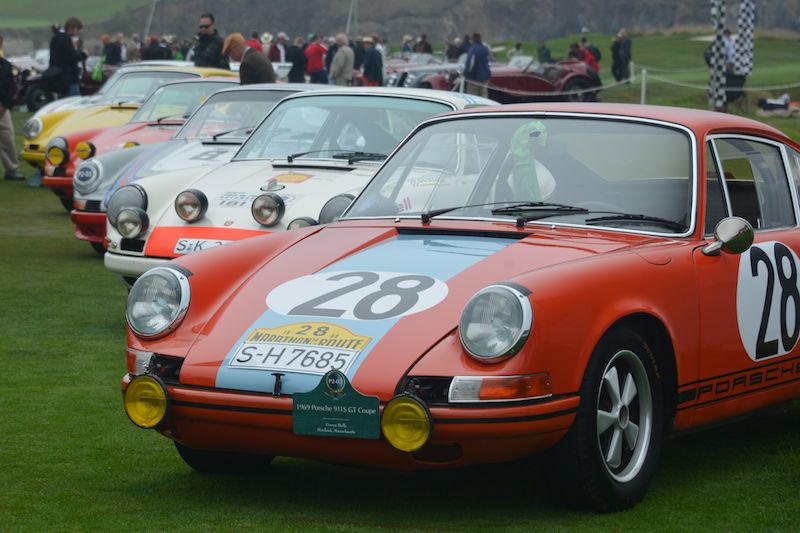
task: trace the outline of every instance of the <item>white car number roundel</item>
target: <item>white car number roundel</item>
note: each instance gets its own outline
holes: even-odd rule
[[[800,337],[800,259],[785,243],[772,241],[753,245],[749,250],[741,255],[738,274],[737,297],[737,317],[741,339],[750,358],[755,361],[787,354],[791,352]]]
[[[443,281],[426,275],[389,272],[357,271],[340,271],[314,274],[295,279],[280,285],[269,293],[266,300],[269,308],[282,315],[324,317],[358,320],[375,320],[392,319],[420,312],[437,304],[447,296],[448,288]]]

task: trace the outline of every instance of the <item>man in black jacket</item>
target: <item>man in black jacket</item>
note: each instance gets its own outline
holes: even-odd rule
[[[292,83],[305,83],[305,71],[307,60],[303,50],[303,46],[305,42],[302,37],[296,37],[292,46],[289,47],[286,53],[286,61],[292,63],[292,67],[288,74],[288,81]]]
[[[20,173],[15,144],[15,134],[11,117],[11,109],[13,105],[16,89],[12,66],[9,62],[0,55],[0,160],[5,172],[5,179],[14,180],[21,180],[25,177]],[[3,39],[0,35],[0,43]]]
[[[64,96],[80,96],[80,70],[79,63],[85,62],[87,55],[85,50],[76,47],[73,43],[73,38],[79,34],[82,28],[82,22],[74,17],[69,17],[65,23],[63,29],[55,31],[50,43],[50,50],[49,67],[45,74],[54,90]]]
[[[203,13],[200,17],[198,35],[197,37],[198,41],[194,50],[194,65],[200,67],[210,67],[226,69],[230,69],[228,58],[224,55],[222,51],[224,40],[217,32],[215,25],[215,17],[210,13]]]

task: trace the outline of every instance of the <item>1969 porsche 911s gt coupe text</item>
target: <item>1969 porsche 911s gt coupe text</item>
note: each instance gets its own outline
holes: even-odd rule
[[[800,235],[797,184],[800,179],[800,146],[773,128],[741,117],[693,110],[606,104],[537,104],[459,112],[425,121],[394,153],[336,223],[250,239],[185,257],[145,273],[134,285],[128,299],[128,372],[122,380],[125,410],[134,423],[172,438],[184,460],[197,470],[256,469],[278,455],[393,468],[443,467],[511,460],[548,450],[547,477],[569,503],[599,510],[626,509],[642,498],[651,480],[665,433],[714,423],[800,397]]]

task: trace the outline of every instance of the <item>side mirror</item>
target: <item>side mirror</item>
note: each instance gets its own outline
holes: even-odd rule
[[[712,256],[719,255],[720,251],[732,254],[740,254],[748,250],[752,244],[754,239],[754,231],[749,222],[739,217],[734,216],[723,219],[716,226],[714,233],[715,242],[709,244],[701,250],[705,255]]]

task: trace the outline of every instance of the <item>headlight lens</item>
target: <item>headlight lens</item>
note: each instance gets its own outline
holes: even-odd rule
[[[49,141],[45,149],[45,154],[47,161],[53,165],[58,166],[66,164],[69,160],[68,143],[63,137],[57,137]]]
[[[84,160],[89,159],[95,155],[96,151],[96,147],[92,143],[85,141],[80,141],[76,146],[75,152],[77,156]]]
[[[289,230],[298,229],[311,226],[317,225],[319,223],[311,217],[299,217],[299,218],[292,220],[287,227]]]
[[[532,309],[528,297],[519,290],[505,285],[492,285],[481,290],[472,297],[465,307],[460,320],[459,331],[461,342],[466,351],[475,359],[484,362],[495,362],[516,354],[524,344],[530,334],[532,321]]]
[[[190,288],[187,277],[172,268],[158,267],[146,272],[135,282],[129,294],[126,310],[126,317],[128,325],[137,336],[145,338],[155,338],[168,334],[178,326],[188,310],[190,299]]]
[[[123,398],[124,408],[130,420],[136,425],[145,429],[153,428],[163,421],[168,411],[168,398],[165,385],[158,379],[152,376],[138,376],[129,383]]]
[[[117,218],[121,210],[128,207],[136,207],[145,210],[147,209],[147,196],[143,188],[138,185],[134,184],[124,186],[119,189],[113,194],[108,203],[107,209],[109,222],[116,227]]]
[[[79,165],[75,172],[73,179],[73,186],[80,194],[88,194],[96,190],[101,180],[102,172],[102,164],[96,160],[90,160]]]
[[[194,189],[189,189],[178,194],[175,201],[175,209],[178,216],[183,220],[187,222],[194,222],[201,219],[206,213],[208,206],[208,200],[205,194],[201,191]]]
[[[345,194],[347,193],[335,196],[326,202],[320,212],[319,219],[319,224],[327,224],[337,221],[342,214],[349,206],[354,198],[353,194]]]
[[[28,139],[33,139],[41,133],[43,126],[41,121],[37,116],[28,120],[23,127],[23,135]]]
[[[146,212],[139,208],[123,208],[120,212],[117,218],[116,227],[122,237],[129,239],[134,239],[145,233],[149,228],[149,218]]]
[[[268,227],[273,226],[279,222],[285,211],[285,205],[282,198],[278,195],[274,193],[267,193],[259,196],[254,200],[251,209],[252,214],[255,220],[260,224]]]
[[[417,75],[410,73],[408,73],[404,82],[404,86],[407,87],[412,87],[417,78]]]

